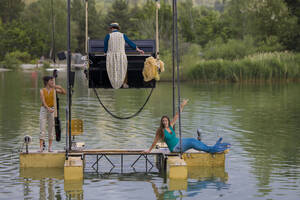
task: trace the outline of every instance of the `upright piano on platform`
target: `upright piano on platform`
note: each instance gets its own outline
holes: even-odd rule
[[[142,73],[144,65],[145,60],[149,57],[155,54],[155,40],[137,40],[133,42],[146,53],[143,55],[139,54],[137,51],[132,49],[126,44],[125,50],[126,52],[128,62],[127,75],[128,75],[127,82],[130,88],[154,88],[156,84],[155,79],[148,82],[144,82]],[[106,68],[106,57],[104,53],[104,40],[95,40],[89,39],[89,53],[88,51],[89,64],[88,76],[89,82],[89,88],[112,88],[111,84],[109,80]]]

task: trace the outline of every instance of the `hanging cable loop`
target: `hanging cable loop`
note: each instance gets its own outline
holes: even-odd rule
[[[137,112],[130,116],[124,117],[118,116],[114,114],[103,104],[97,91],[95,87],[93,87],[93,90],[100,104],[108,114],[109,114],[113,117],[117,119],[123,120],[128,119],[130,119],[137,116],[144,108],[148,102],[150,98],[152,95],[154,88],[152,88],[145,102]]]

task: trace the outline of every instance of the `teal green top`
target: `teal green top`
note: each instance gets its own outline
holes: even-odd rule
[[[177,144],[179,140],[176,136],[175,132],[171,126],[169,126],[170,129],[172,133],[171,135],[165,128],[164,131],[164,139],[166,143],[167,144],[170,151],[172,152],[174,148]]]

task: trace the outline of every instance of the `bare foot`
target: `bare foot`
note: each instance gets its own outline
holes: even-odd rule
[[[128,88],[129,88],[128,84],[124,83],[123,84],[123,88],[127,89]]]
[[[53,150],[52,149],[48,149],[48,152],[53,152]]]

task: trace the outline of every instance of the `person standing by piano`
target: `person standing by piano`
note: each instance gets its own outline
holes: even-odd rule
[[[133,49],[140,53],[140,54],[144,54],[144,51],[138,48],[125,34],[120,32],[120,27],[118,23],[111,23],[109,26],[111,33],[107,34],[104,40],[104,53],[106,53],[106,65],[108,76],[110,80],[111,84],[114,89],[117,89],[121,87],[125,88],[129,87],[127,83],[126,77],[127,71],[127,64],[128,66],[127,57],[125,51],[125,42]]]

